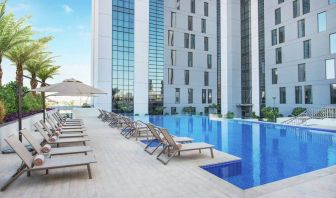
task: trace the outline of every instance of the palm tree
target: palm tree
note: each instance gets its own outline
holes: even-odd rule
[[[37,88],[38,83],[37,78],[37,73],[44,68],[48,67],[49,65],[50,67],[53,62],[53,57],[50,57],[49,54],[39,54],[38,56],[26,62],[24,69],[30,73],[31,77],[30,83],[31,87],[31,89],[33,89]],[[34,91],[32,93],[35,97],[36,92]]]
[[[46,80],[52,78],[56,75],[58,74],[60,66],[48,66],[43,68],[37,72],[37,77],[42,81],[41,86],[41,87],[45,87],[46,85]]]
[[[36,57],[45,53],[43,50],[45,49],[46,45],[52,38],[53,37],[43,37],[43,38],[33,41],[23,43],[12,48],[7,52],[5,54],[6,57],[16,65],[16,82],[19,86],[23,86],[23,66],[29,61]]]
[[[16,21],[14,15],[12,13],[8,14],[6,14],[6,6],[7,0],[4,0],[0,5],[0,60],[0,87],[2,84],[2,79],[3,73],[1,65],[4,54],[14,47],[22,43],[26,42],[30,40],[32,34],[32,30],[31,26],[26,26],[27,17],[17,20]]]

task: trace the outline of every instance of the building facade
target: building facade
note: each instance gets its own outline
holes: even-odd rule
[[[237,117],[250,117],[253,113],[260,116],[260,110],[266,106],[277,107],[283,115],[288,115],[297,106],[309,108],[336,105],[335,66],[336,42],[336,23],[334,19],[336,15],[336,0],[232,0],[228,1],[210,0],[93,0],[92,84],[106,91],[108,95],[93,99],[96,107],[116,112],[142,114],[209,113],[209,106],[214,103],[219,104],[221,113],[234,112]]]
[[[267,106],[278,107],[281,113],[285,116],[290,115],[294,107],[317,108],[335,105],[335,82],[336,34],[336,0],[296,0],[292,1],[284,0],[273,0],[271,1],[265,1],[265,45],[266,99]]]

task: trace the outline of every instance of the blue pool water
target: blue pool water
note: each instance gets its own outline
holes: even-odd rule
[[[326,167],[336,164],[336,133],[326,131],[322,131],[299,127],[291,127],[272,124],[231,120],[217,121],[213,121],[204,116],[149,116],[145,117],[134,117],[136,119],[151,123],[168,129],[170,133],[179,136],[187,136],[193,138],[195,142],[206,142],[214,145],[217,150],[223,151],[241,158],[241,161],[233,162],[229,164],[220,164],[202,167],[202,168],[231,183],[243,189],[245,189],[275,181],[301,174]]]

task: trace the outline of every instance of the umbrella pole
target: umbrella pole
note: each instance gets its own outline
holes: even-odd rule
[[[45,96],[45,92],[40,93],[42,94],[42,98],[43,112],[43,120],[45,123],[46,115],[46,111]]]
[[[17,110],[18,116],[18,121],[19,137],[19,141],[22,142],[22,132],[21,134],[22,126],[22,95],[23,97],[22,92],[22,88],[20,83],[18,83],[17,88],[17,98],[18,112]]]

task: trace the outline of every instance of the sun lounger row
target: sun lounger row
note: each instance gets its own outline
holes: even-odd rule
[[[11,135],[5,139],[9,146],[13,149],[23,162],[15,174],[5,183],[1,189],[3,191],[21,175],[26,172],[29,177],[32,171],[45,170],[48,175],[49,169],[54,169],[78,166],[86,166],[90,180],[92,177],[90,164],[97,162],[93,155],[88,155],[89,152],[93,152],[93,150],[90,146],[86,146],[86,143],[90,140],[85,132],[86,130],[83,121],[79,119],[68,119],[63,117],[57,112],[49,115],[45,122],[42,120],[33,124],[36,130],[41,134],[43,141],[39,142],[34,136],[32,132],[29,132],[26,128],[20,131],[25,138],[31,145],[33,149],[33,152],[29,152],[23,143],[19,141],[17,136]],[[51,157],[57,155],[64,155],[56,158]],[[84,146],[74,145],[79,143]],[[74,154],[83,154],[81,155],[72,155]],[[66,144],[66,147],[62,147]]]
[[[150,123],[145,123],[141,121],[135,121],[128,117],[111,112],[108,112],[103,110],[99,110],[100,114],[99,114],[98,118],[105,122],[109,123],[109,126],[118,128],[121,130],[120,134],[129,139],[129,138],[134,137],[138,140],[140,138],[146,138],[148,143],[144,149],[146,152],[152,155],[162,146],[162,150],[158,153],[157,158],[159,161],[166,165],[171,159],[177,155],[179,156],[181,152],[198,150],[200,154],[202,150],[209,150],[212,158],[214,157],[213,150],[213,145],[202,142],[192,143],[193,139],[186,137],[177,137],[170,134],[167,129],[161,128],[154,125]]]

